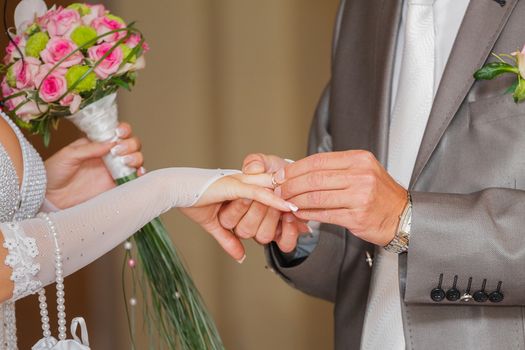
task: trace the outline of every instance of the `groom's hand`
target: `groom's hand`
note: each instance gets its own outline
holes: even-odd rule
[[[285,199],[297,205],[300,209],[295,215],[301,219],[333,224],[345,227],[357,237],[380,246],[385,246],[393,239],[399,220],[399,216],[402,212],[407,202],[407,191],[394,180],[370,152],[364,151],[348,151],[344,152],[324,153],[314,155],[289,165],[274,176],[276,181],[281,184],[275,191]]]
[[[291,213],[284,214],[272,208],[269,208],[257,202],[242,200],[237,200],[223,206],[219,214],[219,220],[222,226],[235,232],[237,236],[245,239],[254,238],[258,243],[265,244],[275,241],[283,252],[290,252],[295,249],[300,232],[307,232],[308,228],[306,224],[299,221]],[[246,157],[243,163],[243,172],[247,174],[274,173],[285,167],[288,163],[283,159],[276,156],[260,154],[251,154]]]

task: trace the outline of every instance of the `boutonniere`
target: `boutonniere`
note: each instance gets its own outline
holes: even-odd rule
[[[512,85],[507,89],[506,93],[512,93],[515,102],[518,103],[525,100],[525,46],[522,51],[517,51],[511,54],[499,54],[492,53],[493,56],[497,58],[497,61],[489,63],[485,65],[474,73],[474,78],[477,80],[491,80],[503,74],[514,74],[516,78]]]

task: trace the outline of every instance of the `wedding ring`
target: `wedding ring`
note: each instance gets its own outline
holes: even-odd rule
[[[279,185],[275,179],[275,173],[276,175],[275,171],[273,174],[272,172],[271,181],[272,185],[275,190]]]

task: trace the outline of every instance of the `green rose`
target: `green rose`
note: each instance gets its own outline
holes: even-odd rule
[[[11,87],[16,87],[16,77],[14,73],[14,65],[11,65],[8,70],[6,76],[8,85]]]
[[[67,83],[68,89],[72,87],[90,68],[88,66],[76,65],[68,69],[65,76]],[[90,91],[96,88],[97,80],[96,74],[93,72],[91,72],[72,90],[79,93]]]
[[[87,26],[79,26],[71,33],[70,38],[77,46],[81,47],[89,42],[92,42],[84,48],[92,46],[97,42],[93,39],[96,39],[98,35],[95,29],[91,27]]]
[[[78,13],[79,11],[80,16],[84,16],[91,13],[91,9],[85,4],[78,3],[74,3],[70,5],[66,8],[76,10]]]
[[[45,48],[49,40],[49,38],[47,34],[43,32],[38,32],[29,37],[26,44],[25,52],[27,56],[38,58],[40,54]]]
[[[120,46],[123,54],[123,57],[125,60],[132,51],[132,49],[128,46],[125,44],[121,44]],[[129,58],[128,62],[131,63],[135,63],[137,58],[135,53],[134,55]]]

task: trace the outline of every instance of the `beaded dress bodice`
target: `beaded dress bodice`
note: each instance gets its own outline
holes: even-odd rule
[[[27,140],[18,128],[4,113],[0,111],[1,118],[4,118],[16,134],[22,151],[23,163],[23,177],[21,181],[18,177],[10,157],[2,145],[0,139],[0,222],[6,222],[19,221],[35,217],[41,207],[44,200],[46,189],[46,174],[44,165],[42,160],[38,153]],[[16,343],[16,328],[14,302],[7,302],[0,305],[0,350],[13,350],[17,348]]]

